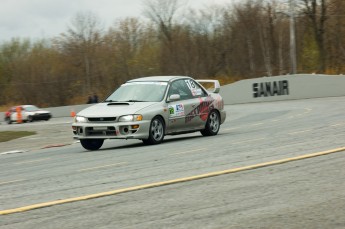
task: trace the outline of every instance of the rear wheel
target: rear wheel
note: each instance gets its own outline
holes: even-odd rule
[[[11,124],[12,122],[10,118],[11,117],[7,117],[6,116],[5,121],[7,124]]]
[[[94,150],[98,150],[103,144],[104,140],[102,139],[81,139],[80,142],[81,144],[85,149],[93,151]]]
[[[209,115],[208,118],[207,122],[205,126],[205,129],[200,131],[203,136],[212,136],[217,135],[218,132],[220,128],[220,118],[219,114],[216,110],[212,110]]]
[[[161,117],[160,117],[157,116],[152,119],[149,130],[149,138],[147,139],[143,139],[143,143],[146,144],[152,145],[155,144],[159,144],[163,141],[165,133],[164,123]]]

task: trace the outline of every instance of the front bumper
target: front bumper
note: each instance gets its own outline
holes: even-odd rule
[[[100,123],[94,123],[90,122],[82,123],[73,123],[72,126],[74,137],[74,139],[147,139],[149,136],[149,131],[150,121],[142,120],[144,121],[130,122],[122,122]]]

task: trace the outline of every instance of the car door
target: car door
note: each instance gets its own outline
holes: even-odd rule
[[[198,99],[194,98],[191,91],[187,85],[186,81],[182,78],[171,83],[169,89],[168,94],[168,98],[174,94],[178,94],[180,97],[180,99],[176,101],[170,101],[168,105],[169,111],[169,121],[168,125],[169,131],[170,133],[187,131],[195,129],[195,123],[191,122],[194,118],[197,113],[193,112],[199,103]]]
[[[195,105],[193,106],[193,110],[189,113],[186,114],[186,125],[190,125],[194,127],[196,129],[203,129],[205,126],[208,116],[210,110],[212,105],[212,98],[208,94],[197,82],[192,79],[186,79],[185,82],[192,95],[193,96]]]

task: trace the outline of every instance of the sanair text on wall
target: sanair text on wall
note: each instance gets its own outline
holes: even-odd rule
[[[289,83],[287,80],[283,80],[281,81],[262,82],[260,83],[253,83],[253,97],[256,98],[263,97],[274,96],[289,95]]]

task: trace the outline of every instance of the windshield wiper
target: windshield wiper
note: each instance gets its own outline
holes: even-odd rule
[[[148,101],[136,100],[129,100],[125,101],[122,102],[146,102]]]
[[[119,101],[110,100],[106,100],[103,102],[117,102]]]

